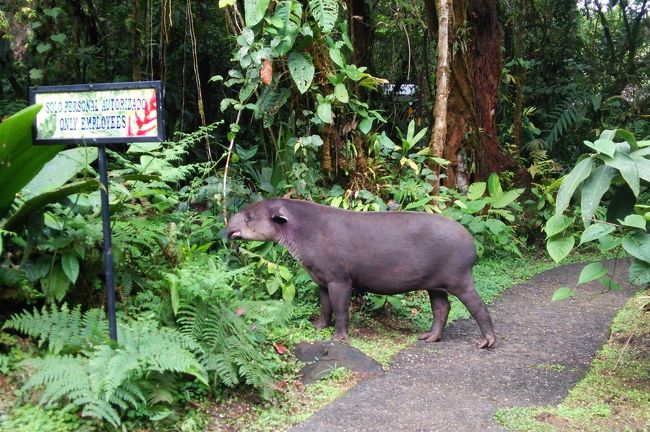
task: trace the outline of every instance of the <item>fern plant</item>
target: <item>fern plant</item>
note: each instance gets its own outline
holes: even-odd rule
[[[41,344],[47,343],[50,354],[42,358],[29,360],[25,363],[35,371],[26,382],[25,389],[41,388],[41,403],[50,405],[61,402],[81,408],[83,416],[98,417],[116,426],[121,423],[121,413],[130,408],[137,408],[148,404],[170,401],[166,396],[174,393],[174,380],[164,379],[155,382],[157,377],[189,375],[208,386],[208,377],[206,369],[199,359],[202,352],[201,346],[193,339],[173,328],[159,327],[157,322],[147,319],[119,323],[119,342],[110,344],[96,334],[96,329],[106,329],[102,311],[98,309],[91,310],[81,315],[78,308],[71,311],[66,307],[57,310],[53,305],[50,310],[24,312],[11,318],[4,326],[38,338]],[[69,338],[70,342],[61,342],[64,337]],[[70,353],[56,355],[64,350]]]

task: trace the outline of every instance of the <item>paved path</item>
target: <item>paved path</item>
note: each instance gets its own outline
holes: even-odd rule
[[[434,344],[420,342],[398,354],[384,376],[364,381],[291,431],[497,431],[504,430],[493,418],[494,411],[501,407],[557,404],[565,398],[569,390],[586,372],[596,352],[607,340],[612,317],[635,291],[627,282],[627,263],[619,260],[614,279],[623,285],[623,292],[600,294],[602,287],[599,283],[586,284],[576,299],[550,303],[551,294],[560,286],[575,286],[583,264],[564,266],[541,273],[527,283],[518,285],[505,292],[490,308],[498,340],[494,350],[478,350],[472,346],[481,334],[474,320],[458,321],[449,327],[442,342]]]

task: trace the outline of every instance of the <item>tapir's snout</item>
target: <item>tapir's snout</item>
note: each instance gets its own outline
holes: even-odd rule
[[[241,231],[237,230],[233,228],[228,228],[226,232],[226,236],[228,240],[232,240],[241,239]]]
[[[239,213],[233,215],[228,222],[226,229],[226,239],[230,240],[242,239],[242,227],[243,219]]]

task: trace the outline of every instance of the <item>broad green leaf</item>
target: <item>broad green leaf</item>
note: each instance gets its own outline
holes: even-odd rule
[[[513,189],[502,194],[496,197],[495,198],[492,204],[492,208],[503,208],[507,206],[513,202],[523,193],[524,189]]]
[[[45,164],[65,147],[57,145],[36,146],[32,145],[32,124],[42,105],[32,105],[9,117],[0,123],[0,219],[6,214],[17,193],[40,171]]]
[[[613,141],[609,140],[598,139],[593,143],[595,148],[597,152],[605,154],[609,156],[609,157],[613,157],[616,150],[616,146]]]
[[[650,234],[643,232],[637,232],[632,235],[626,236],[622,239],[622,246],[628,253],[634,257],[647,263],[650,263]]]
[[[345,62],[342,54],[340,50],[341,49],[339,49],[335,47],[331,47],[330,49],[329,47],[329,55],[332,60],[338,67],[343,68],[345,67]]]
[[[557,235],[549,238],[546,245],[548,253],[555,262],[558,263],[568,255],[571,251],[574,245],[575,241],[572,235],[564,237]]]
[[[29,75],[30,79],[35,80],[40,80],[43,78],[44,74],[42,69],[37,68],[33,68],[29,70]]]
[[[467,196],[468,200],[475,200],[481,198],[485,192],[487,186],[485,182],[477,182],[471,184],[468,189]]]
[[[244,0],[244,9],[245,21],[246,27],[252,27],[259,23],[264,17],[269,6],[270,0]]]
[[[618,220],[622,225],[641,229],[645,231],[646,225],[646,221],[644,217],[640,215],[636,214],[627,215],[623,221]]]
[[[295,297],[296,291],[295,285],[292,283],[287,283],[282,286],[282,297],[285,302],[290,303],[292,302]]]
[[[22,197],[27,200],[43,193],[58,189],[86,168],[98,158],[98,151],[96,147],[77,147],[62,151],[56,155],[53,159],[46,163],[36,176],[21,190]]]
[[[616,132],[616,137],[624,139],[628,144],[630,147],[632,151],[636,150],[640,147],[639,146],[634,136],[630,131],[623,129],[617,129]]]
[[[58,33],[50,36],[50,39],[55,42],[60,44],[64,43],[67,39],[67,35],[63,33]]]
[[[53,47],[48,43],[39,43],[36,48],[37,52],[40,54],[42,54],[50,50]]]
[[[616,135],[616,131],[617,132],[614,128],[614,130],[604,130],[602,131],[600,136],[599,139],[613,141]]]
[[[75,283],[78,277],[79,273],[79,262],[77,258],[72,252],[67,252],[62,255],[61,260],[61,265],[64,273],[73,285]]]
[[[29,216],[43,207],[48,204],[56,202],[70,195],[85,192],[90,192],[98,189],[100,185],[99,181],[92,179],[87,179],[71,183],[49,192],[43,193],[32,198],[23,203],[16,212],[7,217],[0,225],[0,229],[10,230],[15,231],[27,222]]]
[[[566,216],[562,214],[555,214],[548,220],[544,229],[547,235],[547,237],[551,237],[562,232],[567,228],[573,223],[574,219]]]
[[[581,271],[577,285],[579,285],[593,281],[601,278],[607,274],[608,270],[609,269],[605,268],[601,262],[596,262],[586,265]]]
[[[650,264],[643,261],[637,260],[635,259],[630,266],[629,271],[629,278],[632,283],[636,285],[645,285],[650,283]]]
[[[500,181],[499,176],[495,173],[493,173],[489,176],[488,181],[488,191],[491,197],[496,197],[500,196],[503,192]]]
[[[333,117],[332,113],[331,104],[327,102],[324,102],[317,105],[317,115],[319,119],[325,123],[332,124],[333,122]]]
[[[275,47],[274,52],[275,56],[281,56],[285,55],[291,50],[300,31],[302,15],[302,6],[300,2],[295,0],[277,2],[275,14],[272,19],[280,24],[278,27],[279,31],[276,37],[280,40],[279,44]]]
[[[300,93],[305,93],[309,88],[314,77],[315,69],[310,55],[302,52],[291,52],[288,57],[288,65],[289,71]]]
[[[414,146],[424,137],[428,129],[426,127],[422,129],[410,140],[411,145]]]
[[[555,291],[551,299],[551,301],[561,301],[569,298],[573,296],[575,292],[571,289],[567,287],[561,287]]]
[[[639,177],[646,182],[650,182],[650,160],[643,157],[632,157],[637,166]]]
[[[61,301],[64,297],[70,285],[70,282],[60,266],[59,265],[55,265],[45,278],[41,279],[41,286],[45,295],[47,300],[51,302],[54,301]]]
[[[594,165],[590,156],[578,162],[571,172],[564,177],[556,198],[556,214],[562,214],[568,206],[572,197],[579,186],[591,173]]]
[[[594,223],[586,228],[583,232],[581,236],[580,243],[581,244],[600,239],[601,238],[614,231],[616,229],[613,225],[602,223]]]
[[[507,229],[507,225],[500,220],[491,218],[486,220],[486,225],[489,230],[494,234],[497,235],[506,229]]]
[[[598,239],[599,245],[599,250],[603,253],[607,252],[621,245],[621,239],[610,234],[608,234]]]
[[[334,27],[338,18],[339,8],[339,4],[337,0],[309,0],[309,10],[319,27],[323,33],[329,33]]]
[[[589,225],[602,198],[609,188],[614,175],[614,169],[606,165],[602,165],[595,169],[583,185],[581,192],[581,215],[585,226]]]
[[[614,168],[618,169],[621,174],[630,187],[634,195],[638,197],[640,189],[640,183],[637,165],[634,159],[628,155],[619,151],[616,151],[612,160],[604,160],[606,164]]]
[[[372,118],[365,117],[360,121],[359,126],[359,130],[364,134],[368,134],[372,128],[373,120]]]
[[[607,288],[612,291],[618,291],[622,290],[620,284],[608,277],[603,277],[599,280],[601,284]]]
[[[340,83],[335,86],[334,91],[334,95],[337,100],[342,103],[348,103],[349,101],[349,96],[346,88],[344,84]]]

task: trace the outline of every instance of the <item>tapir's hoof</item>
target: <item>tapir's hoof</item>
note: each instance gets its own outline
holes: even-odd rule
[[[484,337],[479,340],[476,345],[476,347],[480,349],[491,348],[493,347],[496,341],[496,337],[495,336],[491,336],[489,337]]]
[[[418,337],[419,340],[423,340],[426,342],[438,342],[442,340],[442,333],[436,334],[429,332],[422,334]]]
[[[332,336],[332,340],[335,342],[338,342],[346,344],[349,342],[348,335],[346,334],[341,334],[343,335],[337,334],[336,333]]]
[[[329,322],[326,320],[320,319],[320,318],[312,322],[313,327],[316,329],[323,329],[328,327],[329,326]]]

